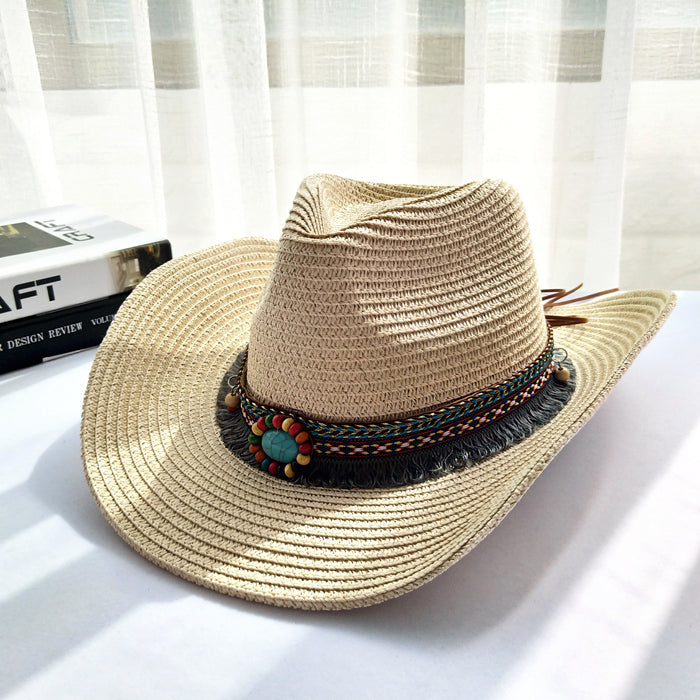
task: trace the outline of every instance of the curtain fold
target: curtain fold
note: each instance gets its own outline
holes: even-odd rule
[[[9,0],[0,4],[0,126],[2,157],[0,161],[0,200],[4,211],[35,207],[50,206],[62,200],[60,181],[56,164],[37,58],[34,48],[29,15],[25,3],[19,0]]]
[[[214,241],[230,239],[233,221],[237,220],[233,231],[242,231],[250,235],[271,235],[277,225],[271,106],[265,46],[265,29],[262,3],[232,3],[221,0],[203,0],[191,4],[198,62],[199,90],[204,119],[202,125],[206,134],[209,183],[212,199]]]
[[[153,207],[153,213],[158,231],[166,229],[166,201],[164,187],[163,165],[161,154],[160,121],[158,111],[152,46],[153,47],[147,3],[142,0],[130,0],[129,13],[130,26],[133,32],[134,66],[139,90],[147,152]]]
[[[628,0],[624,2],[611,0],[608,4],[606,16],[600,87],[593,148],[593,159],[595,169],[589,206],[583,280],[588,284],[604,288],[609,282],[618,287],[620,283],[620,257],[622,242],[622,228],[626,138],[630,90],[632,81],[635,17],[635,0]]]
[[[583,280],[589,290],[617,285],[700,288],[700,257],[697,242],[700,213],[695,194],[700,165],[700,140],[696,124],[700,106],[700,6],[692,0],[615,0],[575,3],[552,0],[355,0],[267,0],[263,3],[226,0],[9,0],[0,4],[0,210],[5,215],[62,202],[79,202],[170,237],[177,255],[241,235],[278,236],[300,179],[309,173],[325,171],[373,181],[452,185],[485,176],[510,180],[522,194],[529,216],[542,286],[571,286]]]

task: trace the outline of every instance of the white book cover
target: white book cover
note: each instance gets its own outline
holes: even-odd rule
[[[131,290],[151,270],[172,257],[169,243],[146,231],[79,206],[66,205],[0,219],[0,324]]]

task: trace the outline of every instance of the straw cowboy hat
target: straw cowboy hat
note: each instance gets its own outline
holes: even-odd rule
[[[340,609],[371,605],[405,593],[433,578],[467,553],[497,525],[556,454],[586,422],[670,312],[675,298],[668,291],[648,290],[609,295],[562,309],[567,293],[558,289],[541,294],[523,204],[511,185],[491,180],[447,188],[362,183],[333,176],[312,176],[302,182],[279,243],[260,239],[236,240],[176,259],[151,273],[125,301],[97,353],[84,400],[82,428],[83,459],[88,483],[107,520],[138,553],[178,576],[229,595],[275,605],[314,609]]]

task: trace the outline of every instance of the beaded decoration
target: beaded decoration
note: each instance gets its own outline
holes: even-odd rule
[[[414,451],[453,440],[485,427],[509,414],[539,393],[551,377],[556,367],[551,329],[545,350],[521,372],[498,384],[476,393],[436,407],[425,413],[408,416],[397,420],[374,423],[330,423],[304,418],[302,424],[299,416],[288,416],[286,420],[307,426],[299,429],[306,436],[313,435],[313,452],[319,456],[336,457],[364,457],[397,455]],[[263,450],[258,459],[259,446],[263,446],[261,433],[275,424],[269,422],[282,415],[254,400],[246,391],[246,356],[239,367],[236,384],[229,395],[238,405],[245,420],[252,430],[250,451],[256,453],[256,458],[262,466],[265,459],[271,459],[267,467],[261,467],[273,473],[278,472],[279,459],[271,457]],[[306,454],[301,452],[302,462],[296,465],[304,467]],[[290,459],[291,468],[285,471],[295,472],[295,466]],[[274,464],[274,472],[269,467]]]
[[[309,434],[306,430],[304,425],[293,417],[277,413],[269,413],[260,417],[251,425],[251,432],[248,438],[249,450],[254,456],[261,469],[275,476],[284,476],[290,480],[310,465],[313,447]]]

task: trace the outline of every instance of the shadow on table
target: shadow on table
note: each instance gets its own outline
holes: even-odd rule
[[[669,697],[669,685],[675,697],[700,698],[700,672],[698,668],[698,657],[700,653],[700,574],[700,559],[696,564],[695,569],[688,577],[685,587],[677,599],[675,607],[668,615],[664,627],[659,631],[655,643],[644,664],[637,674],[636,681],[627,698],[632,699]],[[673,678],[669,679],[671,669],[676,671]]]

